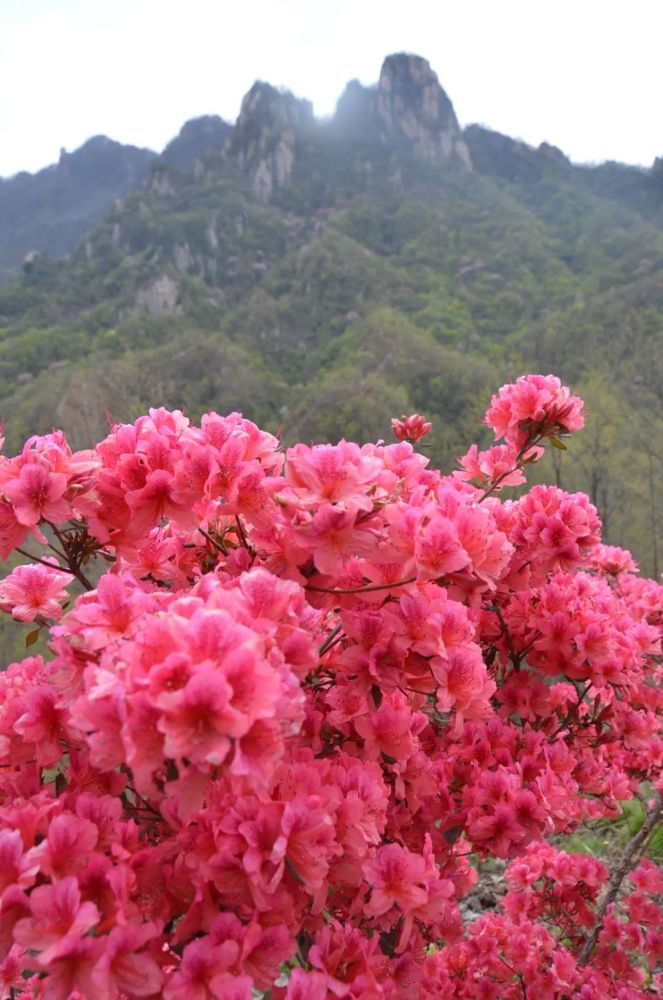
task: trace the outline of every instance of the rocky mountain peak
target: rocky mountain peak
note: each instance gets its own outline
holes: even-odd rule
[[[427,60],[417,55],[399,53],[388,56],[383,63],[377,89],[377,109],[385,139],[402,143],[410,142],[418,154],[432,161],[458,161],[470,170],[472,165],[452,104]]]
[[[290,184],[295,163],[297,143],[315,127],[312,104],[308,101],[296,98],[292,93],[278,89],[262,81],[257,81],[243,99],[238,119],[227,147],[227,153],[250,175],[254,195],[261,203],[269,202],[275,190],[282,189]]]

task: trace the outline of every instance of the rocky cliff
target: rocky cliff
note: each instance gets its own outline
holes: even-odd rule
[[[236,161],[244,172],[249,175],[254,196],[259,202],[266,203],[271,200],[274,192],[288,187],[291,183],[299,147],[314,134],[316,127],[312,105],[307,101],[298,99],[286,91],[281,91],[266,83],[257,81],[243,99],[239,116],[227,144],[227,156]]]
[[[377,88],[376,110],[379,117],[383,140],[411,146],[415,153],[432,162],[443,163],[455,162],[469,170],[472,165],[452,104],[428,62],[419,56],[402,53],[387,57],[383,64]]]

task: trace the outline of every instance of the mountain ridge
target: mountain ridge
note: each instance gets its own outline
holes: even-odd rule
[[[258,80],[244,97],[235,126],[215,114],[189,119],[160,152],[119,143],[105,136],[94,136],[70,154],[63,150],[59,161],[33,174],[23,172],[0,180],[0,284],[12,279],[28,256],[28,264],[36,253],[65,256],[73,251],[77,242],[111,207],[114,200],[147,182],[150,170],[165,163],[186,171],[199,169],[205,156],[223,150],[249,173],[255,197],[266,204],[292,183],[298,141],[311,151],[311,145],[325,146],[321,135],[326,131],[355,142],[359,150],[372,143],[384,151],[396,146],[434,162],[451,162],[471,170],[476,156],[483,172],[514,182],[529,172],[540,172],[543,157],[567,169],[583,171],[590,190],[620,198],[640,213],[663,213],[663,158],[649,170],[611,162],[594,166],[574,166],[559,148],[544,142],[537,148],[476,124],[460,129],[453,105],[427,60],[409,53],[397,53],[385,58],[377,83],[367,87],[355,80],[346,85],[331,119],[315,119],[310,102]],[[373,169],[363,158],[361,171]]]

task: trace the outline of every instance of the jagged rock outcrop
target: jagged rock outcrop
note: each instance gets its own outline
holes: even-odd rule
[[[162,273],[149,284],[138,290],[135,300],[135,311],[145,310],[153,316],[162,316],[166,314],[180,311],[179,297],[180,291],[178,283],[173,276],[167,273]]]
[[[376,108],[385,141],[410,144],[419,156],[434,162],[456,161],[471,170],[472,164],[452,104],[427,60],[415,55],[403,53],[388,56],[383,63],[378,84]]]
[[[274,192],[288,187],[291,183],[299,144],[316,129],[311,103],[297,98],[289,92],[281,91],[266,83],[257,81],[243,99],[239,117],[227,145],[227,154],[250,176],[253,193],[258,201],[266,203],[271,200]]]
[[[232,126],[220,117],[216,115],[207,115],[190,120],[185,123],[177,136],[167,144],[162,153],[163,159],[183,170],[191,170],[197,161],[207,154],[219,150],[232,132]]]
[[[338,102],[332,125],[337,132],[366,149],[370,145],[383,156],[386,148],[395,156],[425,160],[431,163],[450,164],[466,169],[472,169],[472,162],[451,102],[427,61],[419,56],[402,53],[389,56],[384,61],[377,86],[366,87],[356,80],[350,81]]]
[[[398,54],[387,57],[383,64],[378,85],[367,88],[356,80],[350,82],[339,100],[333,120],[329,123],[315,122],[311,104],[262,82],[256,82],[244,99],[237,123],[225,147],[226,154],[249,176],[254,196],[263,203],[271,202],[277,193],[290,187],[299,164],[305,159],[308,176],[316,175],[324,187],[325,164],[339,153],[332,145],[341,138],[345,143],[345,154],[350,157],[345,167],[351,171],[370,171],[372,161],[385,162],[385,156],[402,156],[472,169],[472,163],[451,103],[427,61],[415,55]]]

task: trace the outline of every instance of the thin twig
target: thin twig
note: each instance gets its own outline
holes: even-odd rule
[[[49,524],[61,545],[66,555],[67,562],[70,570],[83,586],[86,590],[90,591],[94,589],[93,585],[86,576],[70,552],[66,537],[59,530],[56,525],[48,521],[45,523]]]
[[[225,556],[228,556],[228,550],[223,542],[214,538],[206,531],[202,527],[198,527],[198,532],[204,536],[213,546]]]
[[[152,806],[146,798],[142,795],[131,785],[127,784],[126,786],[126,790],[132,793],[143,805],[144,809],[148,811],[153,815],[159,818],[159,820],[163,820],[162,814]]]
[[[563,730],[568,729],[570,725],[579,720],[579,715],[580,707],[587,693],[593,684],[590,679],[584,688],[577,692],[577,703],[572,707],[568,716],[562,721],[558,727],[549,738],[549,742],[556,738]]]
[[[248,540],[244,527],[239,516],[240,515],[235,515],[235,520],[241,543],[246,549],[251,557],[251,566],[256,559],[257,553],[255,549]]]
[[[336,637],[342,628],[342,623],[339,623],[327,637],[320,647],[318,652],[321,658],[329,649],[334,642]]]
[[[502,635],[504,636],[507,646],[515,671],[518,672],[520,668],[522,653],[519,654],[515,649],[510,632],[503,616],[502,609],[497,605],[484,606],[486,610],[492,611],[498,619]]]
[[[540,437],[527,443],[521,448],[516,457],[514,466],[499,475],[495,481],[487,488],[476,503],[481,503],[499,488],[500,484],[510,475],[523,467],[523,460],[527,454],[532,448],[537,446],[541,439]]]
[[[587,937],[578,956],[578,964],[583,966],[587,964],[601,932],[604,917],[609,906],[616,900],[623,881],[626,876],[634,867],[645,847],[650,835],[663,815],[663,799],[657,795],[657,801],[640,829],[628,842],[623,852],[619,863],[613,872],[597,909],[595,923],[590,933]]]
[[[56,569],[61,571],[65,568],[38,557],[19,547],[16,547],[16,551],[30,559],[32,561],[38,563],[51,569]]]

